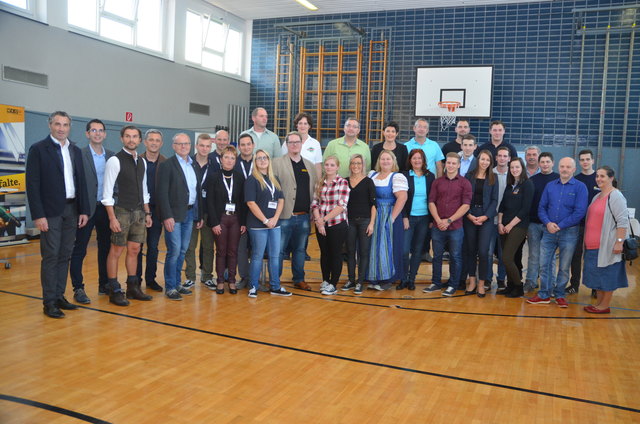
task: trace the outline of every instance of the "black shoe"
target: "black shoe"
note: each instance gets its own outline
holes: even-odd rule
[[[78,309],[78,306],[67,301],[65,297],[63,295],[61,298],[56,301],[56,306],[61,309],[68,310],[74,310]]]
[[[90,304],[91,302],[84,289],[80,288],[75,290],[74,291],[74,299],[77,303],[84,304]]]
[[[229,283],[229,293],[232,294],[237,294],[238,291],[235,283]]]
[[[155,281],[150,281],[152,282],[147,281],[146,283],[146,287],[149,289],[160,292],[164,291],[163,290],[162,286],[161,286]]]
[[[131,303],[126,299],[125,294],[124,292],[120,291],[117,292],[112,292],[109,297],[109,302],[115,305],[120,306],[127,306]]]
[[[469,295],[476,294],[477,290],[477,285],[475,286],[473,290],[465,290],[465,295]]]
[[[501,295],[507,295],[512,292],[513,288],[513,286],[508,286],[506,287],[501,289],[496,292],[496,294]]]
[[[55,303],[49,303],[44,305],[43,310],[45,315],[52,318],[63,318],[65,315]]]
[[[505,297],[510,298],[518,298],[524,296],[524,290],[522,285],[518,285],[513,288],[510,292],[505,295]]]
[[[415,282],[411,281],[410,280],[407,284],[407,289],[410,290],[414,290],[416,289],[415,284]]]
[[[579,290],[578,289],[573,287],[574,286],[570,286],[570,287],[566,289],[566,294],[577,294]]]
[[[486,293],[478,293],[480,292],[476,293],[477,295],[477,297],[482,298],[484,298],[486,295]]]
[[[192,295],[192,291],[179,285],[178,285],[177,289],[176,289],[179,294],[182,295]]]
[[[405,288],[407,288],[408,284],[404,281],[402,281],[396,286],[396,290],[401,290]]]
[[[224,283],[218,283],[217,286],[216,290],[215,290],[217,294],[224,294]]]

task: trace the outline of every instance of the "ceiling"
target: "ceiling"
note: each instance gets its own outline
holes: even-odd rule
[[[395,1],[383,0],[309,0],[319,9],[314,12],[309,11],[294,0],[205,0],[210,3],[245,20],[251,20],[282,17],[305,16],[309,18],[320,15],[355,12],[360,12],[422,8],[438,8],[485,5],[515,3],[540,2],[540,0],[399,0]]]

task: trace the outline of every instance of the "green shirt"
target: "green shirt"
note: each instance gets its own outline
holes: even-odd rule
[[[341,177],[345,178],[349,176],[349,164],[351,157],[355,154],[361,154],[365,160],[365,167],[364,172],[367,173],[371,170],[371,156],[369,147],[366,143],[359,139],[351,146],[347,145],[343,137],[332,140],[328,144],[323,155],[323,160],[330,156],[334,156],[338,158],[340,165],[338,173]]]

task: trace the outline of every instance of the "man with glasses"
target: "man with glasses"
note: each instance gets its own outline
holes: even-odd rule
[[[368,145],[363,141],[357,138],[360,131],[360,125],[357,119],[350,117],[345,121],[344,128],[344,136],[330,141],[327,146],[323,155],[323,160],[332,155],[337,157],[340,163],[338,174],[345,179],[349,176],[349,162],[351,157],[355,154],[361,154],[365,159],[365,173],[371,169],[371,154]]]
[[[76,230],[76,236],[70,263],[70,274],[73,287],[75,301],[82,304],[89,304],[90,300],[85,291],[82,269],[92,231],[96,228],[98,275],[98,294],[107,294],[107,273],[106,264],[110,246],[110,240],[111,232],[109,226],[109,221],[105,207],[100,201],[102,197],[104,174],[107,160],[114,155],[113,151],[104,148],[103,143],[106,137],[106,129],[104,123],[97,118],[87,122],[85,134],[90,144],[81,150],[89,204],[89,218],[85,226]]]
[[[159,166],[157,188],[158,212],[165,231],[165,242],[167,246],[167,251],[164,270],[165,284],[165,295],[172,300],[182,300],[182,295],[189,295],[193,293],[180,285],[181,271],[187,249],[189,245],[193,227],[199,230],[203,224],[201,216],[202,211],[200,190],[201,185],[194,167],[194,161],[189,155],[191,143],[189,136],[183,133],[178,133],[173,138],[172,147],[176,154],[164,162]]]

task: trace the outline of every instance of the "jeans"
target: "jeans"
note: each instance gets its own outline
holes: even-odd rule
[[[502,247],[500,242],[498,238],[497,225],[494,224],[493,227],[492,235],[489,247],[489,259],[487,275],[487,281],[492,281],[493,277],[493,255],[495,251],[498,259],[497,280],[502,281],[506,280],[506,269],[502,257]]]
[[[553,293],[556,298],[563,298],[565,295],[565,287],[569,279],[569,273],[572,259],[579,233],[579,226],[575,226],[563,229],[554,234],[549,233],[547,229],[544,229],[541,245],[541,287],[538,293],[539,298],[549,298]],[[554,277],[551,273],[551,262],[555,261],[555,253],[557,248],[559,251],[559,263],[557,275],[554,282]]]
[[[157,272],[158,252],[158,246],[163,227],[159,218],[155,211],[155,207],[150,205],[150,208],[152,212],[152,227],[147,228],[146,241],[147,248],[146,257],[145,281],[149,283],[155,281]],[[138,281],[142,281],[142,251],[143,246],[142,245],[138,256],[137,271]]]
[[[463,264],[462,280],[466,280],[467,275],[472,277],[476,277],[476,269],[478,269],[478,279],[486,281],[489,267],[492,263],[493,257],[489,254],[491,240],[493,233],[496,229],[492,220],[485,221],[482,225],[478,226],[465,217],[463,220],[463,224],[465,240],[464,246],[465,248]],[[473,207],[470,211],[474,216],[482,216],[482,211]]]
[[[111,244],[110,239],[110,234],[109,219],[105,208],[102,204],[98,204],[95,211],[94,215],[90,218],[85,226],[76,230],[76,236],[70,263],[70,275],[74,290],[79,289],[84,289],[82,269],[84,260],[86,256],[88,243],[90,241],[92,230],[96,227],[97,251],[98,277],[99,288],[106,290],[107,278],[106,264],[107,258]]]
[[[540,256],[542,236],[545,228],[545,225],[541,223],[530,223],[527,234],[528,251],[529,253],[526,277],[526,283],[529,287],[534,288],[538,286],[538,279],[541,273],[540,270]],[[551,261],[550,275],[555,275],[555,261]]]
[[[303,214],[299,215],[293,215],[288,219],[280,219],[279,222],[281,229],[281,247],[279,263],[279,275],[282,276],[283,266],[283,262],[287,249],[290,248],[292,253],[292,258],[291,262],[293,278],[293,283],[299,283],[303,281],[305,276],[304,269],[306,250],[306,245],[310,228],[310,218],[309,214]]]
[[[437,227],[433,227],[431,237],[434,254],[432,263],[433,267],[432,283],[438,287],[442,286],[441,280],[442,276],[442,258],[445,248],[445,244],[448,243],[450,257],[449,268],[450,277],[449,282],[450,286],[457,290],[459,284],[462,265],[462,247],[464,235],[463,228],[441,231]]]
[[[353,218],[349,220],[346,245],[347,251],[347,258],[348,278],[350,282],[362,284],[368,269],[371,245],[371,236],[366,234],[366,230],[371,221],[371,218]],[[356,279],[356,263],[358,270],[358,275]]]
[[[321,255],[320,261],[323,281],[327,281],[335,287],[339,280],[341,274],[343,262],[342,253],[342,249],[347,235],[348,225],[346,221],[343,221],[331,227],[326,226],[326,235],[323,236],[318,230],[317,237]]]
[[[583,245],[584,241],[584,226],[580,224],[579,229],[578,241],[573,255],[571,266],[571,278],[570,276],[571,287],[577,290],[580,286],[582,270]]]
[[[414,282],[420,265],[422,252],[429,228],[430,218],[428,214],[423,216],[409,216],[409,229],[404,231],[403,264],[402,281]]]
[[[260,276],[263,257],[266,249],[268,248],[268,265],[270,281],[270,286],[272,290],[277,290],[280,288],[279,269],[279,265],[281,245],[281,227],[276,227],[271,229],[265,228],[256,229],[250,228],[249,233],[252,249],[250,268],[250,284],[252,288],[258,290],[258,281]]]
[[[183,265],[186,252],[190,242],[194,218],[194,208],[188,210],[185,219],[180,222],[175,222],[173,232],[165,231],[165,242],[167,246],[167,251],[164,270],[165,284],[165,288],[166,292],[177,289],[180,282],[181,270]]]

